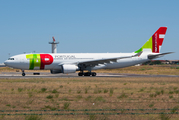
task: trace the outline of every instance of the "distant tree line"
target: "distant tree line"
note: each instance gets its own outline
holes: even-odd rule
[[[159,65],[164,64],[160,61],[158,60],[154,61],[148,61],[142,64],[145,65]]]

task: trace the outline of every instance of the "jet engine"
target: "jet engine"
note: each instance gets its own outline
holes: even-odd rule
[[[62,65],[61,64],[60,69],[56,69],[50,70],[51,72],[51,74],[64,73],[64,74],[69,73],[75,73],[78,68],[76,65]]]

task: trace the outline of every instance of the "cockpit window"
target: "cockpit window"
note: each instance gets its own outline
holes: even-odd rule
[[[14,60],[14,58],[10,58],[7,60]]]

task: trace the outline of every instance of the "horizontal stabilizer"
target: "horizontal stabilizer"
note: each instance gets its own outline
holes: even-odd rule
[[[164,56],[164,55],[173,53],[175,52],[166,52],[168,53],[164,53],[152,55],[148,55],[148,59],[153,59]]]

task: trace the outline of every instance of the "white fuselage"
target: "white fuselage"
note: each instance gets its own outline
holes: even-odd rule
[[[53,62],[51,64],[47,65],[45,65],[43,69],[48,70],[55,69],[53,70],[58,70],[60,67],[60,65],[67,64],[78,64],[79,62],[88,61],[99,59],[113,58],[125,56],[130,56],[136,54],[134,53],[68,53],[58,54],[48,53],[49,56],[50,54],[53,58]],[[112,62],[103,64],[99,64],[95,66],[91,67],[91,70],[102,69],[106,69],[121,68],[130,66],[142,63],[148,61],[147,56],[148,54],[143,53],[141,56],[131,57],[132,58],[119,59],[115,62]],[[18,69],[27,70],[31,69],[30,66],[30,59],[26,58],[28,54],[19,54],[21,55],[12,56],[11,59],[5,61],[4,63],[9,67],[17,68]],[[33,61],[37,62],[33,64],[41,64],[39,63],[41,60],[37,58]],[[36,66],[34,66],[33,69],[36,70],[41,69],[38,65]],[[47,64],[48,62],[48,57],[47,59],[45,58],[44,60],[47,60]]]

